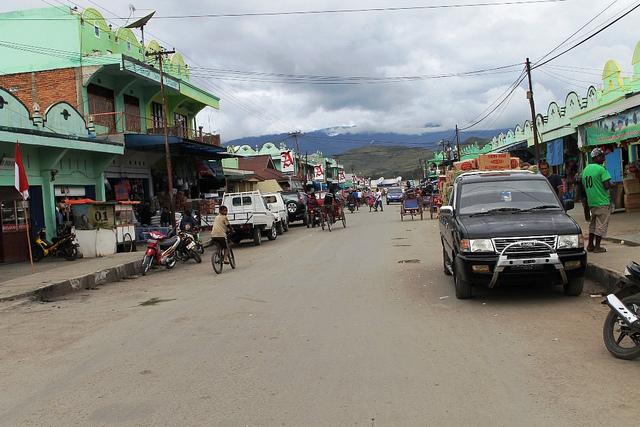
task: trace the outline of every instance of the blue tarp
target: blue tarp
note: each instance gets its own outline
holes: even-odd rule
[[[546,160],[550,166],[558,166],[564,164],[564,146],[563,139],[559,138],[548,142],[547,145],[547,155]]]
[[[616,148],[613,152],[606,155],[606,167],[608,171],[612,178],[611,181],[613,183],[619,183],[623,181],[622,168],[622,152],[621,148]]]

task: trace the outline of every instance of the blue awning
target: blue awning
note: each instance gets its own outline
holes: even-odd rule
[[[563,138],[560,138],[547,142],[547,154],[546,158],[547,162],[550,166],[558,166],[564,164],[564,143]]]
[[[228,156],[225,148],[204,143],[176,136],[169,136],[168,139],[172,156],[175,155],[186,155],[197,156],[206,159],[220,159]],[[163,135],[129,134],[125,134],[125,148],[141,151],[147,151],[164,152],[165,148]]]

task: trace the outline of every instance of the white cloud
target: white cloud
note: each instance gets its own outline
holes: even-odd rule
[[[189,20],[152,20],[147,30],[187,56],[190,64],[205,67],[296,74],[389,76],[448,73],[522,62],[528,55],[533,60],[540,57],[593,16],[608,3],[601,0],[571,0],[556,4],[424,11]],[[207,78],[207,88],[221,97],[221,111],[206,111],[198,118],[205,128],[221,132],[225,140],[243,136],[302,129],[306,130],[353,124],[358,131],[393,131],[405,133],[423,132],[425,123],[437,123],[444,126],[463,125],[478,116],[517,77],[516,73],[376,85],[332,86],[223,81]],[[600,71],[608,59],[618,59],[625,72],[632,72],[631,57],[639,37],[636,29],[640,15],[638,11],[553,64],[585,67],[590,70],[549,68],[534,71],[536,101],[539,111],[545,111],[549,101],[563,102],[568,91],[579,89],[582,97],[590,83],[598,84]],[[159,15],[297,10],[397,6],[446,3],[446,0],[358,1],[318,0],[312,2],[241,0],[233,2],[206,2],[195,0],[111,0],[106,7],[122,16],[128,16],[128,4],[133,2],[137,9],[155,9]],[[482,125],[508,128],[529,118],[528,106],[523,84],[506,109]],[[39,0],[2,0],[0,11],[47,6]],[[619,0],[595,25],[632,4],[632,0]],[[83,7],[94,6],[86,0],[76,0]]]

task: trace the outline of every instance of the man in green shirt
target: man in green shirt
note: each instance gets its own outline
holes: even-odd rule
[[[611,212],[611,206],[610,197],[608,191],[611,186],[611,177],[606,168],[602,166],[605,160],[605,156],[603,152],[600,148],[594,148],[591,153],[593,163],[589,164],[582,172],[582,183],[587,195],[587,199],[591,214],[591,218],[589,228],[589,242],[586,251],[598,253],[606,252],[605,248],[601,247],[601,241],[606,235]]]

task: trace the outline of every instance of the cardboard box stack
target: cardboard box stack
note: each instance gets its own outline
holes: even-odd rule
[[[492,153],[481,155],[478,159],[478,169],[482,171],[495,170],[497,171],[502,170],[511,170],[511,157],[509,153]]]
[[[623,185],[625,194],[624,197],[624,202],[625,208],[627,212],[640,212],[640,181],[632,175],[629,176],[623,180]]]

